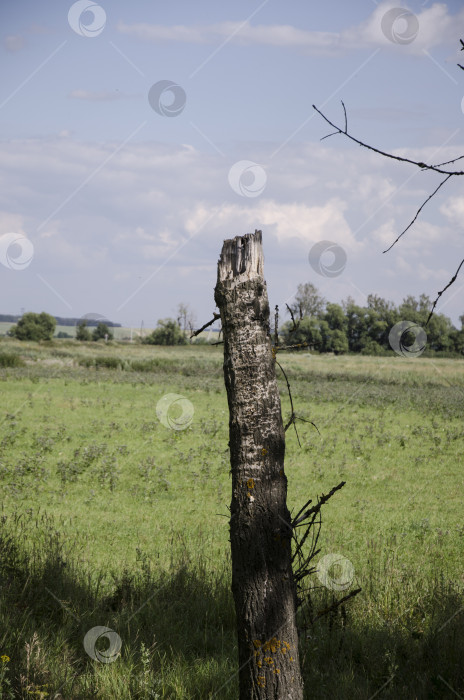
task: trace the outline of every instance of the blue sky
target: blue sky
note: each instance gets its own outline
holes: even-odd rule
[[[406,156],[437,163],[464,154],[463,122],[464,73],[455,64],[461,60],[459,38],[464,36],[464,10],[461,3],[338,1],[315,3],[266,1],[253,3],[115,2],[18,1],[0,6],[2,74],[0,94],[0,292],[2,313],[45,310],[61,317],[98,313],[124,325],[153,327],[159,318],[174,316],[178,302],[189,302],[201,324],[212,316],[217,262],[223,239],[262,228],[270,305],[290,303],[299,283],[311,281],[330,302],[351,296],[362,305],[371,291],[399,303],[407,294],[436,296],[454,272],[463,255],[464,198],[459,177],[442,189],[414,226],[388,254],[382,254],[441,180],[439,176],[383,159],[337,136],[320,141],[331,130],[311,108],[314,103],[335,123],[344,124],[340,99],[346,104],[350,132],[369,143]],[[335,278],[319,274],[307,263],[310,250],[321,240],[334,243],[346,252],[346,267]],[[459,326],[458,317],[464,312],[462,275],[438,305]],[[177,85],[177,104],[171,90],[160,93],[161,80]]]

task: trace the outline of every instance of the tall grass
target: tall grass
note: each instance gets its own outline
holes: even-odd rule
[[[228,505],[230,501],[227,403],[223,387],[221,351],[215,348],[158,349],[139,347],[65,348],[70,355],[57,356],[55,346],[25,344],[21,351],[27,365],[0,368],[3,404],[0,419],[0,696],[20,698],[199,698],[237,698],[237,659],[228,536]],[[348,484],[325,508],[320,553],[339,552],[351,560],[362,593],[345,606],[305,628],[305,624],[336,597],[313,576],[311,597],[298,614],[306,698],[408,699],[453,698],[464,692],[464,637],[462,553],[464,533],[461,498],[464,431],[462,425],[463,363],[446,360],[393,361],[380,358],[326,358],[297,355],[281,358],[290,380],[297,415],[317,423],[320,436],[311,425],[297,420],[301,449],[293,432],[287,431],[286,473],[289,479],[289,506],[293,509],[327,491],[343,478]],[[196,409],[191,427],[182,431],[168,430],[158,419],[155,406],[163,394],[182,393]],[[98,625],[112,629],[121,640],[121,652],[108,664],[91,657],[84,646],[87,633]],[[284,380],[281,384],[284,417],[291,411]],[[94,647],[102,655],[108,642],[103,637]],[[8,341],[9,353],[18,349]]]

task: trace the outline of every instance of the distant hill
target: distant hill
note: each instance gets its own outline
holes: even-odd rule
[[[57,320],[57,325],[62,326],[76,326],[83,318],[71,318],[53,317]],[[22,317],[19,315],[0,314],[0,322],[6,322],[15,323]],[[100,321],[92,319],[85,319],[88,327],[97,326]],[[109,327],[122,327],[121,324],[117,323],[104,319],[103,322]]]

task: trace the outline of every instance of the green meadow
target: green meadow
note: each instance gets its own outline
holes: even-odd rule
[[[82,343],[66,340],[37,344],[3,338],[0,342],[0,698],[109,699],[153,698],[233,700],[238,694],[234,609],[230,588],[228,521],[231,485],[228,445],[228,410],[222,372],[222,346],[159,347],[116,343]],[[464,693],[464,523],[463,519],[464,483],[464,360],[421,358],[314,355],[303,353],[279,353],[278,359],[290,380],[300,444],[292,427],[286,432],[286,470],[289,483],[288,506],[295,514],[310,497],[314,501],[343,480],[347,484],[324,506],[317,561],[333,552],[350,561],[353,573],[350,588],[337,592],[323,586],[316,574],[312,575],[310,598],[300,609],[301,653],[307,698],[343,700],[456,698]],[[180,402],[160,421],[160,400],[169,393],[183,396],[192,420],[179,428]],[[358,586],[362,592],[332,613],[310,622],[317,612]],[[88,632],[99,625],[116,633],[115,648],[103,636],[88,654]],[[278,371],[284,423],[290,418],[290,404],[285,379]]]

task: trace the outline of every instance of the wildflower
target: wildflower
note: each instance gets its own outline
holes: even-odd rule
[[[9,657],[6,655],[2,655],[0,658],[0,659],[2,662],[3,663],[8,663],[10,661],[10,657]]]

